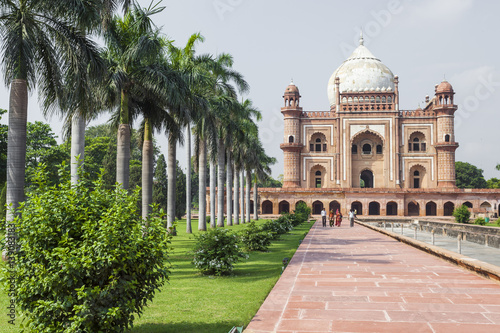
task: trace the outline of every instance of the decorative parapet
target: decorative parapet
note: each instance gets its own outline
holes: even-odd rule
[[[301,113],[301,117],[304,118],[330,118],[334,117],[334,112],[326,111],[306,111]]]
[[[399,113],[400,117],[405,118],[409,118],[428,117],[436,117],[436,112],[432,111],[428,111],[420,109],[415,109],[417,110],[400,110]]]

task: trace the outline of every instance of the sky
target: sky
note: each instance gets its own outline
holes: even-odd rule
[[[234,58],[234,68],[242,74],[250,85],[250,92],[242,97],[252,100],[262,113],[263,119],[259,124],[260,137],[268,155],[276,157],[278,161],[272,168],[273,178],[283,173],[283,153],[279,146],[283,139],[283,117],[280,111],[285,89],[292,79],[300,91],[303,111],[328,111],[327,86],[330,76],[350,54],[358,44],[359,32],[364,31],[364,45],[399,77],[400,110],[408,110],[423,106],[426,95],[433,96],[435,85],[445,79],[453,85],[458,110],[455,115],[455,137],[460,145],[456,152],[456,160],[470,163],[483,169],[485,178],[500,177],[500,172],[494,169],[500,161],[499,130],[500,80],[500,45],[498,41],[500,2],[472,0],[392,0],[342,1],[320,0],[308,1],[295,0],[163,0],[164,11],[153,16],[154,23],[179,47],[184,46],[190,35],[199,31],[205,38],[205,42],[197,46],[197,53],[230,53]],[[39,120],[49,122],[56,133],[61,138],[62,121],[57,117],[45,119],[38,108],[37,95],[34,91],[28,105],[29,121]],[[8,109],[8,89],[3,84],[0,88],[0,108]],[[163,133],[157,133],[156,137],[163,153],[167,154],[167,141]],[[178,159],[182,166],[186,165],[186,151],[182,146],[178,150]],[[148,7],[151,1],[138,0],[142,7]],[[90,125],[107,121],[105,115]],[[3,116],[2,123],[7,123],[7,115]]]

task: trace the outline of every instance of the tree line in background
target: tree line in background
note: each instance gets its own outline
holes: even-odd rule
[[[486,181],[483,175],[483,170],[471,164],[466,162],[461,162],[459,161],[455,163],[456,175],[456,186],[459,188],[479,188],[500,189],[500,179],[495,177],[494,177]],[[496,164],[496,170],[500,171],[500,164]]]

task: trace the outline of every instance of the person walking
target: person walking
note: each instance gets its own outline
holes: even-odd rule
[[[322,222],[322,226],[325,227],[326,227],[326,211],[324,207],[321,212]]]
[[[333,209],[331,209],[329,215],[329,226],[332,227],[333,227],[334,221],[335,218]]]
[[[352,209],[349,211],[349,215],[350,227],[353,227],[354,225],[354,215],[355,215],[353,210]]]

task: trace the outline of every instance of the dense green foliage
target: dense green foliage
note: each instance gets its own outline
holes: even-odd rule
[[[179,161],[177,159],[176,164],[176,189],[175,212],[175,218],[180,219],[185,214],[186,210],[186,176],[179,165]]]
[[[257,226],[255,222],[251,220],[246,226],[244,230],[240,233],[241,241],[244,247],[248,251],[266,251],[274,238],[274,234],[271,230],[266,230],[261,226]]]
[[[195,236],[197,242],[194,249],[194,254],[193,263],[198,270],[207,275],[229,275],[233,270],[234,264],[243,258],[247,258],[238,246],[239,238],[237,234],[226,229],[220,228],[216,228]]]
[[[294,228],[291,222],[291,219],[288,218],[288,216],[283,215],[278,218],[278,219],[274,220],[270,220],[262,225],[262,230],[271,232],[273,236],[273,239],[279,239],[281,235],[285,234]]]
[[[51,185],[58,180],[58,172],[60,164],[65,161],[69,161],[69,154],[65,147],[58,145],[56,140],[57,136],[53,132],[49,124],[38,121],[33,123],[27,122],[27,136],[26,159],[26,187],[30,187],[33,183],[33,178],[39,165],[42,163],[46,166],[46,170],[49,174],[48,178]]]
[[[165,158],[163,154],[161,154],[158,159],[156,165],[154,172],[153,193],[153,203],[157,204],[165,213],[167,210],[167,188],[168,184],[167,175],[167,164]]]
[[[486,180],[484,178],[483,174],[483,170],[478,168],[470,163],[462,162],[455,162],[456,174],[456,186],[459,188],[486,188],[487,186]]]
[[[295,210],[294,213],[297,217],[299,220],[303,220],[304,221],[308,220],[310,215],[311,215],[311,208],[307,206],[305,202],[299,202],[297,205]]]
[[[452,213],[455,218],[456,222],[461,223],[468,223],[470,218],[471,213],[470,212],[468,207],[464,205],[462,205],[454,209],[453,213]]]
[[[479,217],[474,220],[474,224],[479,225],[486,225],[486,222],[484,218],[483,217]]]
[[[27,200],[19,207],[21,215],[15,218],[19,251],[13,255],[16,264],[11,271],[4,269],[3,273],[15,277],[16,306],[25,316],[24,326],[31,332],[121,332],[132,326],[135,314],[142,314],[143,309],[169,277],[169,269],[167,259],[170,239],[156,210],[145,222],[137,212],[138,190],[130,193],[117,187],[112,190],[106,190],[101,177],[93,182],[86,180],[82,172],[79,184],[72,186],[67,172],[61,170],[61,181],[59,185],[49,186],[49,172],[39,168],[33,179],[37,184],[28,194]]]

